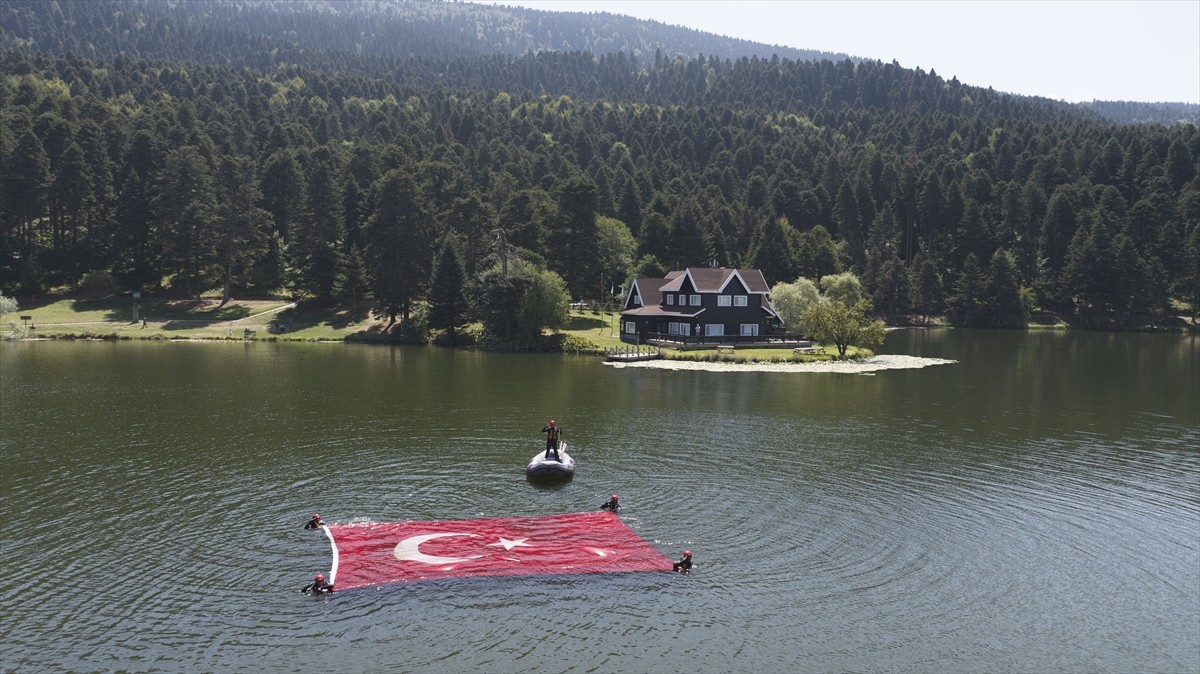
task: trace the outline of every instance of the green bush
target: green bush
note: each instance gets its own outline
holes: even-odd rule
[[[564,334],[560,345],[562,352],[574,354],[592,354],[602,352],[602,348],[586,338],[576,335],[568,335]]]

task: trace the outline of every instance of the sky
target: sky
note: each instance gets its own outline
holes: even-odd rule
[[[492,0],[490,4],[515,5],[550,11],[611,12],[768,44],[848,54],[935,72],[946,79],[956,77],[965,84],[1074,102],[1097,100],[1160,101],[1200,103],[1200,0],[957,0],[926,1],[824,0]]]

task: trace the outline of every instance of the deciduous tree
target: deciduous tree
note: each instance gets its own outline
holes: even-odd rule
[[[840,358],[845,358],[849,346],[857,346],[870,349],[882,344],[885,334],[884,325],[872,316],[872,308],[870,300],[862,300],[849,307],[839,301],[826,299],[810,306],[802,315],[801,323],[807,327],[809,336],[821,344],[834,344]]]

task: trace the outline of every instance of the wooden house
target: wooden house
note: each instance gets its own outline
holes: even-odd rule
[[[691,267],[684,270],[670,272],[663,278],[638,278],[631,284],[621,314],[620,336],[623,341],[639,343],[654,340],[709,343],[718,342],[754,342],[780,330],[783,324],[769,301],[769,288],[761,271],[754,269],[734,269],[710,267]]]

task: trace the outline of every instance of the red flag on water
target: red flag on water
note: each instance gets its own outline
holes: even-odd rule
[[[671,570],[671,560],[641,538],[611,512],[600,512],[531,517],[330,525],[325,529],[333,544],[334,556],[330,579],[339,590],[387,583],[458,577]]]

